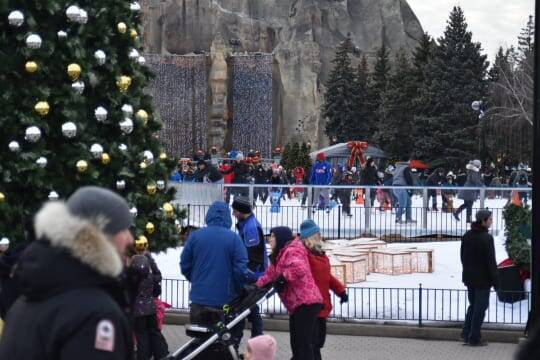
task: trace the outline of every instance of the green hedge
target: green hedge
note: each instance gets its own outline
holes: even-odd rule
[[[505,222],[505,233],[506,239],[505,246],[509,256],[513,260],[516,265],[521,267],[526,271],[530,271],[531,246],[527,240],[530,240],[530,235],[532,220],[532,212],[530,208],[526,207],[517,206],[513,204],[508,204],[503,211],[503,215]]]

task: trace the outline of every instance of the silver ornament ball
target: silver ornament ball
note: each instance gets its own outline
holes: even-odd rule
[[[67,122],[63,124],[62,125],[62,134],[67,138],[72,138],[76,136],[77,134],[77,128],[74,122]]]
[[[136,207],[132,207],[130,210],[130,212],[132,216],[132,217],[136,217],[138,213],[138,211]]]
[[[63,40],[65,40],[67,37],[67,32],[62,30],[57,32],[58,39]]]
[[[94,113],[97,121],[102,122],[106,121],[108,113],[107,111],[104,107],[100,106],[101,107],[96,108]]]
[[[165,187],[165,181],[163,180],[158,180],[156,183],[156,185],[159,190],[163,190]]]
[[[137,60],[138,64],[141,65],[145,65],[146,61],[146,60],[143,56],[139,56]]]
[[[120,180],[116,181],[116,188],[119,190],[124,190],[126,186],[126,184],[124,180]]]
[[[133,122],[130,118],[125,118],[124,121],[120,122],[120,127],[121,131],[125,134],[130,134],[133,130],[134,127]]]
[[[8,16],[8,21],[10,25],[16,27],[20,27],[24,22],[24,14],[20,11],[17,10],[10,12]]]
[[[120,144],[118,147],[118,149],[123,153],[121,154],[126,154],[128,149],[127,147],[128,146],[124,144]]]
[[[77,22],[80,20],[81,14],[81,10],[78,6],[74,5],[72,5],[68,7],[66,11],[66,15],[71,22]]]
[[[84,82],[79,80],[79,81],[72,83],[72,88],[76,93],[80,95],[84,92],[85,86]]]
[[[99,159],[103,153],[103,147],[99,144],[96,143],[91,146],[90,151],[92,155],[95,159]]]
[[[124,104],[121,109],[125,117],[129,117],[133,115],[133,109],[132,105],[128,104]]]
[[[134,12],[139,12],[141,9],[141,7],[139,3],[137,2],[132,2],[130,5],[130,10]]]
[[[29,126],[25,131],[25,140],[29,141],[34,143],[40,140],[41,136],[41,131],[38,127],[34,126]]]
[[[80,14],[79,18],[77,22],[81,24],[86,24],[88,20],[88,14],[85,10],[81,9],[80,10]]]
[[[48,199],[52,201],[60,200],[59,199],[59,194],[55,191],[51,191],[48,196]]]
[[[96,52],[95,50],[94,56],[98,65],[104,65],[106,61],[106,55],[104,51],[102,50],[97,50]]]
[[[38,49],[40,48],[42,44],[42,40],[40,36],[36,34],[30,34],[26,39],[26,44],[28,48],[33,49]]]
[[[138,51],[136,49],[133,49],[129,52],[128,57],[132,60],[138,59],[140,55]]]
[[[148,150],[147,150],[143,152],[143,156],[144,160],[147,164],[152,164],[154,161],[154,156],[152,152]]]
[[[19,152],[20,150],[20,144],[16,141],[11,141],[8,145],[10,151],[13,152]]]
[[[45,168],[48,162],[46,158],[44,157],[40,157],[36,160],[36,164],[40,166],[41,168]]]

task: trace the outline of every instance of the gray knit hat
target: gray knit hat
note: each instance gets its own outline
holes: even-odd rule
[[[492,216],[492,212],[486,209],[481,209],[483,210],[479,210],[476,214],[476,218],[477,222],[481,222],[486,220],[490,218]]]
[[[114,235],[121,231],[130,228],[133,221],[128,204],[121,196],[107,189],[93,186],[79,188],[67,201],[67,206],[71,213],[76,216],[90,221],[95,222],[101,219],[105,220],[103,231],[109,235]]]

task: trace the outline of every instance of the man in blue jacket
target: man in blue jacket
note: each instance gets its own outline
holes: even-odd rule
[[[332,178],[332,168],[330,164],[326,160],[325,154],[321,152],[316,155],[316,162],[311,169],[310,182],[311,185],[330,185]],[[327,206],[328,198],[328,188],[314,188],[314,194],[312,203],[313,207],[313,212],[315,212],[317,207],[316,208],[315,204],[319,204],[319,208],[323,208]]]
[[[190,310],[190,322],[204,325],[214,325],[212,317],[208,313],[207,308],[214,308],[220,310],[227,304],[236,297],[246,280],[248,259],[246,249],[238,235],[231,231],[232,221],[229,206],[223,202],[214,202],[209,209],[205,219],[207,226],[192,233],[189,237],[182,252],[180,262],[181,272],[191,284],[190,299],[191,303]]]

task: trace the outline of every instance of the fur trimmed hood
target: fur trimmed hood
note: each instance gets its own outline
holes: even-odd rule
[[[115,278],[121,273],[123,268],[121,259],[115,248],[101,229],[102,227],[94,224],[88,220],[77,217],[72,215],[64,202],[47,202],[37,214],[35,218],[35,226],[36,238],[40,241],[48,241],[52,247],[60,248],[66,250],[75,258],[95,271],[102,275]]]

